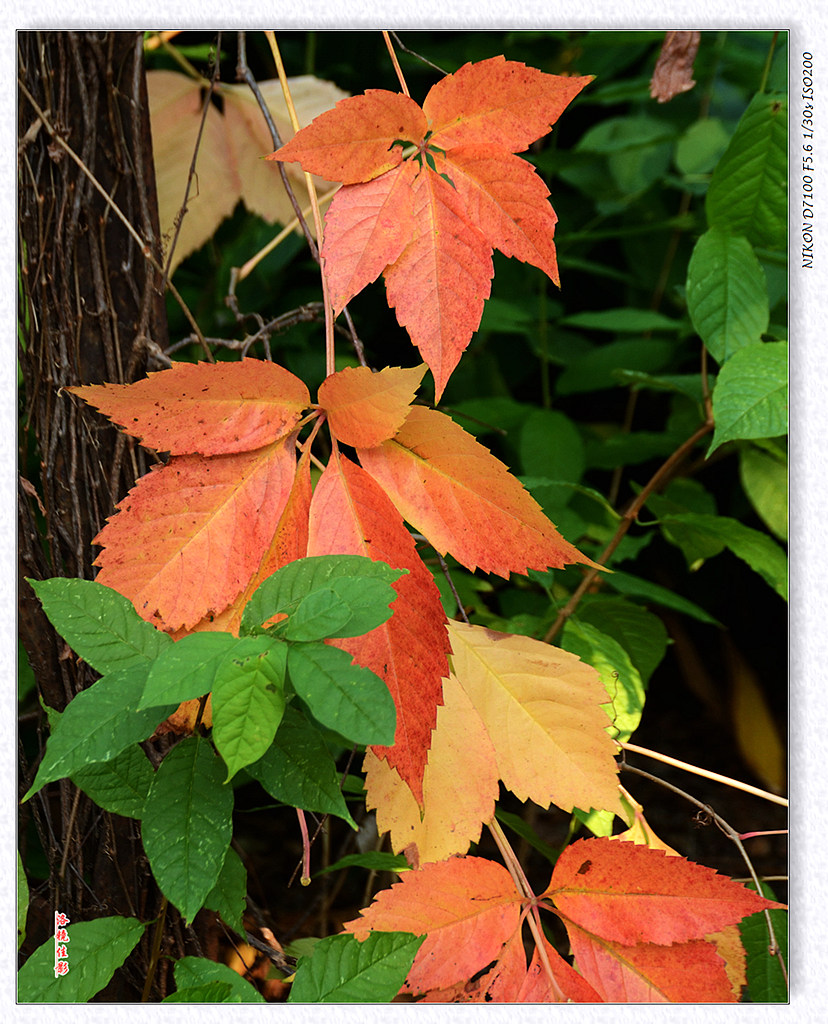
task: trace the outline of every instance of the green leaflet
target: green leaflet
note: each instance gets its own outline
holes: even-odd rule
[[[145,800],[154,776],[151,764],[141,747],[137,743],[129,746],[111,760],[89,765],[72,773],[71,780],[99,806],[109,812],[137,819],[141,818]]]
[[[219,913],[226,924],[240,935],[244,937],[243,916],[246,906],[247,872],[239,856],[231,846],[228,850],[219,876],[213,888],[204,899],[204,906]]]
[[[406,571],[391,568],[385,563],[354,555],[327,555],[299,559],[278,570],[259,586],[244,609],[240,629],[251,631],[278,614],[293,616],[315,591],[332,589],[349,611],[349,618],[340,621],[333,632],[318,632],[312,636],[292,635],[290,639],[299,640],[362,635],[390,618],[389,604],[397,597],[391,586]],[[312,620],[315,607],[313,602],[302,614],[306,622]]]
[[[713,227],[698,239],[689,263],[686,284],[688,308],[694,328],[713,357],[724,365],[740,348],[758,343],[769,322],[769,305],[765,274],[747,239]]]
[[[56,977],[54,972],[56,947],[54,936],[47,939],[29,958],[18,972],[18,1001],[22,1003],[85,1003],[106,986],[117,968],[121,966],[140,939],[145,926],[135,918],[117,916],[69,924],[66,944],[68,969],[65,975]]]
[[[76,695],[54,725],[33,785],[23,799],[27,799],[48,782],[68,776],[89,764],[111,760],[129,746],[149,737],[161,721],[171,714],[176,705],[170,704],[155,706],[143,711],[137,709],[147,675],[147,662],[136,662],[103,677],[89,688]]]
[[[613,575],[607,578],[607,585],[619,593],[641,598],[661,606],[666,607],[687,615],[701,622],[713,625],[721,625],[718,621],[700,606],[667,588],[619,570],[614,570]]]
[[[334,863],[316,872],[314,877],[323,875],[329,872],[346,869],[351,866],[362,867],[371,871],[401,872],[411,870],[405,857],[401,854],[394,854],[382,851],[370,850],[363,853],[350,854],[341,858]]]
[[[667,648],[668,635],[661,618],[632,602],[612,597],[597,599],[584,604],[578,609],[577,618],[580,623],[589,623],[617,641],[627,652],[633,664],[638,671],[645,686],[653,672],[662,660]]]
[[[645,689],[639,673],[632,663],[626,651],[617,641],[588,623],[568,619],[561,635],[561,647],[577,655],[583,661],[597,670],[609,698],[609,705],[603,705],[612,723],[610,733],[618,742],[626,742],[639,725],[645,698]]]
[[[712,540],[721,542],[755,571],[782,597],[787,601],[788,591],[788,566],[786,554],[778,544],[765,534],[744,525],[734,518],[693,513],[670,514],[660,519],[660,525],[668,529],[673,524],[680,524],[699,533],[701,541]]]
[[[545,409],[537,409],[526,418],[521,429],[519,446],[521,463],[526,472],[555,481],[579,482],[585,468],[584,445],[578,430],[570,419],[561,412]]]
[[[193,956],[188,956],[176,961],[174,968],[174,977],[178,992],[198,988],[216,982],[227,984],[233,994],[245,1003],[264,1003],[264,999],[256,989],[240,975],[224,964]]]
[[[179,989],[163,999],[162,1003],[175,1003],[179,1002],[194,1003],[239,1003],[243,1001],[240,995],[234,991],[229,983],[216,980],[200,985]]]
[[[735,235],[744,235],[753,245],[784,250],[787,243],[787,112],[787,98],[781,94],[757,94],[750,102],[713,174],[706,198],[706,212],[709,225]]]
[[[163,893],[178,909],[186,920],[191,922],[218,880],[232,835],[233,790],[223,784],[223,770],[209,743],[198,737],[187,737],[170,751],[159,766],[145,803],[142,821],[142,839],[153,873]]]
[[[776,957],[771,957],[768,951],[769,943],[769,933],[765,913],[759,912],[745,918],[738,924],[747,959],[746,967],[749,1001],[755,1003],[787,1003],[789,999],[788,988],[782,969]],[[768,912],[786,968],[788,964],[788,911],[773,909]],[[777,899],[771,888],[763,882],[761,894],[770,899]],[[755,885],[749,883],[748,888],[755,890]]]
[[[676,331],[682,328],[681,321],[673,319],[655,311],[622,307],[615,309],[573,314],[560,319],[561,324],[586,330],[598,330],[619,333],[643,334],[652,331]]]
[[[617,340],[594,348],[572,360],[557,380],[556,391],[559,395],[592,392],[598,389],[618,387],[617,373],[622,370],[656,373],[669,364],[675,345],[663,340],[642,338]]]
[[[144,664],[154,659],[172,642],[166,634],[159,631],[139,616],[130,601],[114,590],[94,582],[80,579],[55,578],[41,581],[28,580],[39,599],[51,623],[77,654],[102,675],[136,664]]]
[[[287,654],[287,646],[283,643],[271,642],[269,649],[240,661],[233,658],[225,658],[216,674],[212,692],[213,740],[227,767],[227,782],[240,769],[259,759],[271,744],[281,721],[285,708],[284,686]]]
[[[335,647],[322,643],[292,644],[288,652],[288,674],[295,691],[308,707],[316,720],[351,741],[363,744],[389,745],[393,743],[396,724],[396,710],[393,699],[385,683],[371,671],[353,663],[350,654]]]
[[[788,541],[788,470],[787,459],[784,452],[776,452],[769,448],[765,450],[754,445],[740,446],[740,477],[742,485],[754,508],[770,531],[781,541]]]
[[[224,632],[205,631],[186,635],[164,650],[154,663],[149,673],[139,707],[143,708],[170,702],[175,706],[184,701],[200,697],[212,690],[217,676],[225,663],[233,659],[239,660],[262,653],[272,647],[273,641],[265,636],[239,638]]]
[[[755,343],[740,350],[720,371],[712,396],[715,430],[708,456],[725,442],[736,439],[753,439],[779,436],[788,433],[788,342]]]
[[[295,707],[288,705],[273,744],[257,762],[247,766],[246,771],[254,779],[275,799],[288,805],[323,814],[330,813],[344,819],[356,830],[356,825],[347,808],[339,784],[335,763],[319,732]]]
[[[311,956],[300,959],[288,1002],[323,1003],[377,1003],[390,1002],[399,990],[425,937],[399,932],[372,932],[364,942],[359,942],[352,934],[339,934],[323,939],[315,945]]]

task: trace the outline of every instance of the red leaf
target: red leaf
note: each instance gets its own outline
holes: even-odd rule
[[[358,453],[364,468],[378,481],[405,518],[442,554],[449,552],[470,570],[479,569],[506,577],[512,572],[525,573],[527,569],[559,568],[568,563],[595,564],[561,537],[531,496],[501,462],[445,414],[414,405],[396,437],[370,450],[360,449]]]
[[[431,369],[435,380],[435,401],[439,401],[447,381],[480,322],[485,299],[489,297],[493,270],[490,247],[482,234],[469,220],[457,191],[429,167],[423,167],[412,185],[414,230],[413,238],[396,262],[385,270],[385,279],[389,305],[395,308],[398,322],[406,328]]]
[[[553,899],[556,908],[567,924],[571,922],[600,939],[631,946],[641,943],[672,944],[705,937],[761,909],[781,907],[708,868],[642,845],[605,839],[579,840],[566,848],[557,861],[550,886],[544,895]]]
[[[601,998],[585,978],[571,967],[543,936],[543,950],[552,973],[551,979],[536,944],[530,966],[514,1001],[531,1003],[562,1002],[585,1003],[600,1002]]]
[[[319,404],[326,412],[331,429],[338,440],[354,447],[373,447],[394,436],[406,418],[417,388],[426,370],[425,365],[411,368],[388,367],[374,374],[368,367],[349,367],[329,376],[319,388]]]
[[[276,363],[244,358],[241,362],[207,363],[177,363],[171,369],[149,374],[147,378],[128,385],[108,384],[65,388],[92,405],[147,447],[177,455],[188,454],[219,455],[252,450],[271,443],[291,431],[311,401],[304,382]]]
[[[305,170],[333,181],[340,181],[347,184],[367,181],[397,166],[402,161],[402,146],[393,144],[398,140],[418,142],[427,130],[426,118],[421,108],[408,96],[383,90],[367,90],[365,94],[340,100],[333,110],[324,112],[286,144],[267,158],[288,162],[299,161]]]
[[[326,214],[322,253],[332,306],[337,316],[347,303],[367,285],[375,281],[388,265],[396,261],[410,241],[414,228],[412,205],[412,184],[417,169],[415,164],[408,162],[365,183],[343,186],[334,197]]]
[[[259,565],[290,494],[296,466],[293,437],[250,452],[207,458],[200,455],[175,456],[140,479],[93,542],[105,546],[94,563],[101,568],[96,580],[131,599],[139,614],[162,630],[189,629],[207,615],[222,612],[240,593]]]
[[[336,645],[348,651],[358,663],[385,679],[398,710],[394,747],[373,747],[374,752],[395,768],[422,804],[422,779],[438,706],[442,703],[442,677],[448,673],[447,655],[449,647],[445,616],[433,578],[420,559],[412,539],[387,496],[366,472],[344,457],[333,454],[314,491],[310,513],[308,555],[360,554],[410,571],[393,585],[399,596],[392,605],[393,614],[386,623],[362,637],[336,641]]]
[[[484,144],[514,152],[524,151],[535,140],[546,134],[572,99],[592,80],[592,76],[570,77],[550,75],[518,62],[508,61],[501,55],[480,62],[467,64],[432,87],[423,105],[433,133],[430,142],[443,149],[464,144]]]
[[[468,145],[451,149],[446,159],[439,161],[438,167],[449,175],[465,206],[468,219],[480,229],[490,245],[509,257],[514,257],[539,268],[558,286],[559,282],[555,245],[553,240],[557,217],[547,199],[549,191],[533,167],[524,160],[512,154],[493,151],[489,145]]]
[[[722,960],[712,943],[700,939],[668,946],[649,944],[626,946],[606,940],[601,940],[568,923],[567,928],[578,968],[606,1002],[732,1002],[736,1000]]]
[[[378,894],[371,906],[361,912],[360,918],[346,924],[344,929],[363,941],[371,931],[404,931],[427,936],[414,959],[405,987],[413,993],[448,988],[461,981],[466,981],[500,955],[501,949],[519,927],[521,898],[507,870],[495,862],[475,857],[456,857],[404,874],[400,882]]]

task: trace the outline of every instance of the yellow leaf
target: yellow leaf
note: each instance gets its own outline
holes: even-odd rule
[[[531,799],[544,808],[553,803],[567,811],[576,807],[608,810],[623,815],[614,760],[615,745],[605,731],[606,717],[600,705],[607,698],[597,672],[573,655],[529,637],[503,634],[458,622],[449,622],[453,671],[477,711],[495,747],[499,777],[520,800]]]
[[[753,670],[732,642],[726,642],[725,647],[731,686],[731,707],[733,728],[742,757],[756,775],[774,793],[783,793],[786,785],[786,759],[782,741],[775,721]]]
[[[263,159],[275,149],[263,115],[248,85],[218,85],[214,94],[221,99],[223,110],[211,103],[204,122],[196,166],[171,265],[173,271],[183,259],[202,246],[242,198],[247,208],[270,223],[286,223],[295,216],[276,165]],[[181,211],[203,112],[203,91],[199,82],[177,72],[157,70],[147,73],[147,81],[161,232],[167,249],[175,236],[175,222]],[[307,75],[288,80],[301,126],[348,95],[332,84]],[[279,81],[274,80],[258,83],[283,142],[294,136]],[[308,196],[303,175],[294,169],[290,179],[300,206],[307,206]],[[317,180],[317,187],[326,191],[330,184]]]
[[[408,786],[385,760],[380,760],[369,748],[362,767],[366,774],[367,807],[377,809],[377,826],[380,834],[389,830],[393,852],[405,851],[415,865],[444,859],[454,854],[467,852],[470,843],[480,839],[482,823],[492,818],[498,787],[494,748],[483,724],[457,680],[450,676],[443,681],[443,706],[439,707],[423,780],[423,807],[422,811]]]

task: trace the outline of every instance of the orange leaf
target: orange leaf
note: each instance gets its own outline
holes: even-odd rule
[[[276,363],[245,358],[241,362],[205,363],[177,363],[171,369],[149,374],[147,378],[126,385],[114,384],[93,385],[65,388],[98,409],[147,447],[177,455],[194,453],[217,455],[248,451],[267,445],[291,432],[311,400],[304,382]]]
[[[514,1002],[526,977],[526,957],[520,930],[516,930],[506,943],[499,957],[490,970],[464,983],[460,982],[450,988],[430,990],[419,1002],[424,1003],[443,1002],[467,1003]]]
[[[542,935],[542,943],[553,978],[550,977],[536,944],[530,966],[515,1000],[517,1002],[542,1003],[549,1002],[566,1002],[583,1003],[600,1002],[601,998],[588,982],[564,960],[551,944]]]
[[[527,568],[542,570],[576,562],[595,565],[559,535],[533,498],[501,462],[450,418],[442,413],[415,406],[394,438],[370,450],[360,449],[358,453],[364,468],[378,481],[407,521],[428,538],[429,543],[442,554],[449,552],[470,570],[479,569],[506,577],[512,572],[526,573]]]
[[[578,968],[605,1002],[676,1002],[687,1003],[736,1001],[723,962],[710,942],[695,940],[665,946],[645,943],[629,946],[597,938],[567,922],[567,928]]]
[[[489,297],[493,272],[491,248],[482,234],[469,220],[458,192],[429,167],[423,167],[412,185],[414,235],[400,257],[384,272],[389,305],[395,308],[398,322],[406,328],[431,369],[435,380],[435,401],[439,401],[447,381],[480,322],[485,299]]]
[[[481,230],[490,245],[509,257],[514,257],[541,269],[557,286],[560,282],[553,239],[557,217],[547,199],[549,191],[533,167],[524,160],[512,154],[493,151],[490,145],[467,145],[454,148],[436,166],[449,175],[465,206],[467,218]]]
[[[207,615],[222,612],[240,593],[258,567],[289,496],[295,472],[294,435],[251,452],[208,458],[198,455],[175,456],[140,479],[93,542],[105,546],[94,563],[101,567],[97,581],[120,592],[133,602],[139,614],[162,630],[189,629]]]
[[[470,843],[480,839],[481,824],[492,818],[498,793],[498,778],[492,742],[478,714],[455,678],[451,676],[443,681],[443,705],[437,709],[437,718],[423,778],[421,809],[410,788],[401,780],[397,771],[369,750],[364,760],[366,807],[377,809],[377,827],[380,833],[390,831],[393,852],[404,852],[415,865],[444,859],[453,854],[467,852]]]
[[[481,627],[450,621],[453,671],[479,714],[495,746],[499,778],[521,800],[530,799],[544,808],[551,802],[566,810],[576,807],[621,811],[614,758],[615,746],[605,731],[606,717],[599,704],[606,696],[597,673],[573,655],[528,637],[498,633]]]
[[[267,159],[288,162],[299,161],[304,169],[333,181],[352,183],[367,181],[398,165],[402,159],[402,146],[393,144],[398,140],[419,141],[428,127],[422,110],[413,100],[403,94],[375,89],[361,95],[340,100],[332,111],[326,111]]]
[[[400,882],[381,892],[359,918],[346,924],[344,929],[363,941],[371,931],[404,931],[427,936],[414,959],[405,987],[413,993],[448,988],[461,981],[465,982],[499,956],[502,947],[518,928],[522,898],[505,868],[494,862],[475,857],[456,857],[404,874]]]
[[[705,937],[761,909],[782,906],[703,866],[642,845],[598,838],[578,841],[567,847],[557,861],[550,886],[544,895],[552,898],[559,913],[567,924],[572,923],[600,939],[629,946],[645,943],[665,945]]]
[[[397,769],[418,800],[422,802],[422,779],[438,705],[442,702],[441,678],[448,673],[447,654],[449,647],[444,614],[434,579],[422,562],[397,510],[375,481],[357,465],[334,452],[316,487],[311,503],[309,529],[308,554],[360,554],[409,571],[393,585],[398,595],[392,606],[392,618],[363,637],[334,641],[359,663],[384,679],[396,703],[397,723],[394,747],[373,747],[375,753]]]
[[[318,395],[319,403],[326,413],[331,429],[338,440],[351,446],[371,448],[394,436],[405,420],[417,388],[425,373],[425,365],[411,368],[388,367],[374,374],[368,367],[349,367],[329,376],[320,386]]]
[[[464,144],[484,144],[520,153],[537,139],[546,134],[572,99],[592,80],[592,76],[572,77],[550,75],[518,62],[508,61],[501,55],[478,62],[466,64],[456,72],[443,78],[430,91],[422,105],[433,132],[430,142],[443,149]]]
[[[347,303],[367,285],[375,281],[388,265],[396,261],[410,241],[414,228],[412,205],[412,185],[416,172],[416,164],[407,162],[369,181],[344,187],[335,194],[326,215],[322,250],[332,306],[337,316]]]

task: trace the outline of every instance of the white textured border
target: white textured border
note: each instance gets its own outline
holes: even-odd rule
[[[122,0],[72,2],[40,3],[28,9],[6,4],[0,35],[0,78],[2,89],[0,165],[4,239],[0,269],[3,330],[0,343],[0,494],[0,622],[4,623],[0,652],[4,792],[0,865],[0,920],[4,936],[0,974],[0,1011],[4,1020],[41,1021],[53,1013],[64,1021],[109,1020],[113,1009],[103,1005],[40,1008],[15,1005],[16,787],[16,592],[16,416],[15,307],[16,192],[15,29],[252,27],[343,30],[383,28],[430,30],[566,29],[788,29],[790,33],[792,155],[798,156],[796,119],[801,52],[815,55],[815,269],[800,270],[798,176],[791,181],[791,697],[792,885],[791,953],[792,1006],[560,1007],[376,1007],[208,1007],[176,1005],[175,1021],[266,1020],[277,1014],[288,1021],[362,1022],[377,1016],[388,1022],[467,1020],[485,1013],[487,1020],[548,1021],[560,1013],[569,1021],[611,1020],[619,1024],[661,1021],[710,1024],[739,1017],[771,1022],[798,1010],[814,1020],[826,1002],[823,993],[828,932],[825,824],[828,820],[828,787],[823,749],[828,733],[828,621],[823,547],[828,465],[828,305],[826,301],[828,250],[828,41],[824,6],[814,1],[685,3],[643,0],[633,5],[599,0],[558,3],[553,0],[518,0],[511,4],[477,0],[414,0],[379,3],[354,0],[253,3],[246,0],[133,5]],[[152,1021],[172,1017],[159,1006],[124,1006],[116,1013]]]

